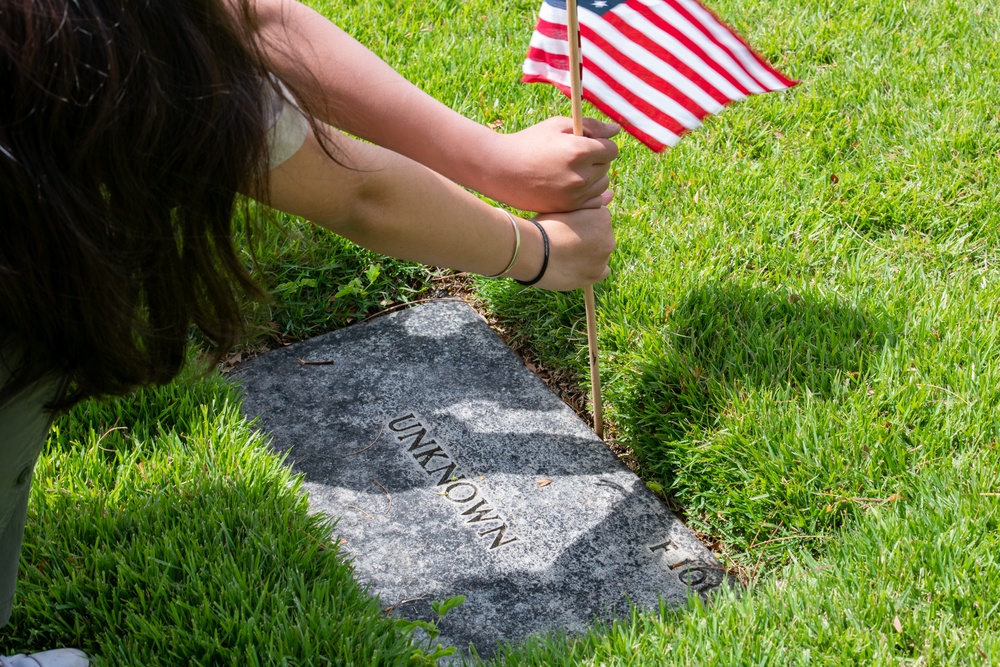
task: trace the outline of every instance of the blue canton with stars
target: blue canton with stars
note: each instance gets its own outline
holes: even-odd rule
[[[586,9],[601,16],[619,5],[624,4],[628,0],[577,0],[579,9]],[[566,0],[543,0],[548,4],[562,10],[566,9]]]

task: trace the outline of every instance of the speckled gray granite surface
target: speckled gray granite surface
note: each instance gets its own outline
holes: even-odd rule
[[[493,654],[498,643],[557,628],[580,632],[594,620],[627,613],[629,602],[651,610],[662,600],[678,606],[693,594],[705,595],[724,580],[720,564],[696,538],[542,381],[538,379],[466,303],[441,301],[415,307],[271,352],[242,365],[234,376],[246,392],[245,409],[272,438],[272,443],[306,479],[312,507],[338,520],[336,528],[358,576],[397,616],[433,619],[430,602],[464,594],[467,600],[442,620],[440,641],[464,651],[471,643],[483,657]]]

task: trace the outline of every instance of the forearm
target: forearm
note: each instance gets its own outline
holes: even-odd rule
[[[503,214],[453,183],[414,161],[381,148],[342,137],[336,138],[338,158],[348,164],[346,168],[330,160],[310,133],[306,143],[292,159],[271,173],[270,203],[277,208],[306,218],[363,246],[384,254],[427,264],[490,275],[503,271],[514,250],[514,236],[510,222]],[[512,269],[511,276],[526,279],[541,266],[541,238],[535,239],[528,229],[522,229],[521,260]]]
[[[328,157],[311,133],[303,147],[289,160],[271,172],[267,202],[276,208],[299,215],[377,252],[413,261],[488,275],[500,273],[510,262],[515,250],[515,232],[510,218],[473,195],[420,164],[379,147],[340,136],[334,137],[336,154],[345,167]],[[563,290],[577,288],[603,279],[608,273],[607,262],[614,245],[609,216],[606,207],[540,218],[550,238],[550,263],[539,288]],[[542,235],[532,222],[516,219],[521,241],[517,258],[506,275],[521,280],[531,280],[539,274],[544,256]]]

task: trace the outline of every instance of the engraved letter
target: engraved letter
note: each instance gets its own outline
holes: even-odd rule
[[[496,532],[498,533],[490,547],[491,550],[518,540],[516,536],[508,540],[502,541],[508,527],[505,523],[497,527],[480,533],[479,534],[482,538],[488,534]]]
[[[463,503],[468,502],[475,498],[478,493],[478,489],[474,485],[469,482],[463,482],[456,482],[447,487],[445,491],[445,497],[454,502],[459,503]],[[455,489],[462,486],[469,487],[471,490],[471,494],[463,498],[452,497],[451,493]]]
[[[658,550],[663,550],[665,555],[668,550],[673,550],[677,548],[671,539],[663,543],[649,547],[650,551],[654,553]]]
[[[648,547],[654,554],[658,551],[662,551],[662,561],[672,569],[691,561],[688,559],[677,562],[678,558],[683,557],[683,552],[678,553],[679,547],[673,540],[669,540],[663,543]]]
[[[423,446],[424,446],[423,439],[427,434],[427,429],[421,427],[418,431],[398,436],[397,439],[401,442],[408,438],[414,438],[414,442],[409,446],[408,451],[413,451]],[[426,445],[437,444],[433,439],[426,443]]]
[[[697,567],[693,567],[691,568],[686,568],[678,573],[678,579],[683,583],[691,587],[696,587],[707,579],[707,574],[703,568]]]
[[[392,431],[399,432],[407,430],[414,427],[414,426],[419,427],[420,423],[415,421],[415,422],[412,426],[396,427],[402,422],[409,419],[415,419],[414,413],[411,413],[403,417],[401,417],[389,422],[388,426]]]
[[[489,502],[486,499],[482,500],[474,506],[462,513],[463,516],[469,516],[474,515],[466,523],[478,522],[496,520],[502,520],[499,515],[489,516],[484,516],[494,510],[488,506],[482,510],[478,509]]]
[[[457,465],[454,461],[449,464],[432,470],[427,471],[429,475],[444,471],[436,486],[441,486],[451,482],[457,481],[465,478],[465,475],[455,476],[454,473]]]
[[[449,459],[448,455],[440,446],[413,454],[414,459],[426,470],[428,464],[433,458],[438,457]]]

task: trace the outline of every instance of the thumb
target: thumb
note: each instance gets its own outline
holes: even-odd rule
[[[610,123],[604,123],[593,118],[585,117],[583,120],[583,130],[584,136],[594,138],[610,138],[618,134],[621,128],[618,124]]]

